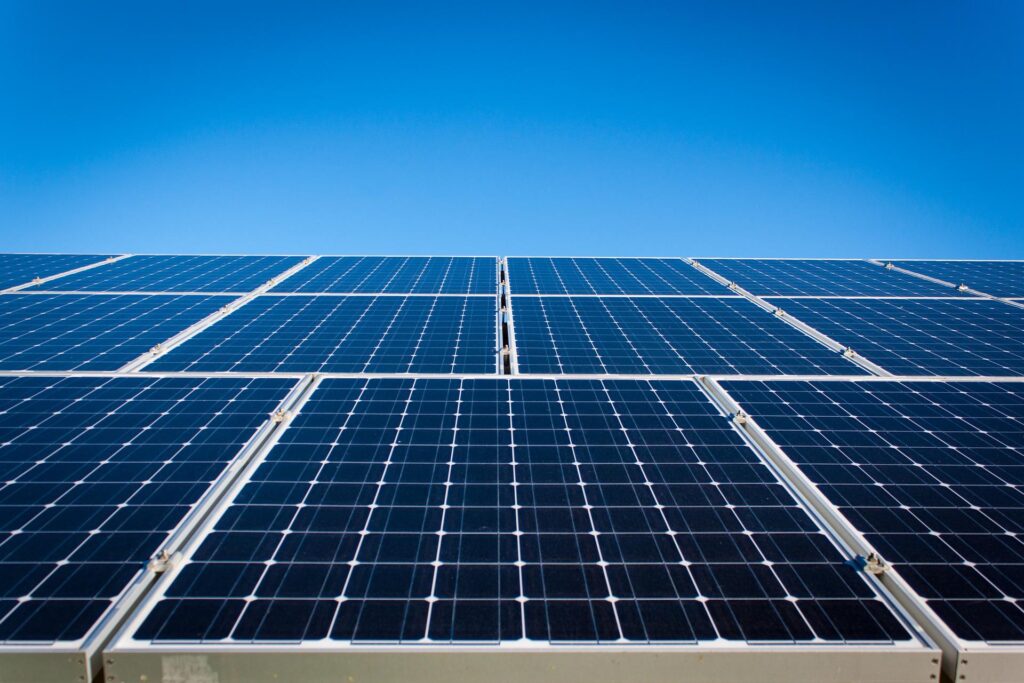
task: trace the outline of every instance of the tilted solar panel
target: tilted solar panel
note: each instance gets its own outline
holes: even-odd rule
[[[675,295],[724,294],[723,287],[681,259],[675,258],[569,258],[514,257],[507,259],[509,284],[513,294],[640,294]]]
[[[280,643],[450,643],[454,642],[633,643],[716,641],[813,643],[902,642],[912,638],[905,627],[769,469],[692,382],[429,379],[324,379],[277,443],[187,555],[131,629],[134,640],[181,644]]]
[[[994,296],[1005,297],[1015,297],[1024,296],[1024,261],[945,261],[911,260],[892,262],[896,265],[908,270],[945,281],[958,286],[964,284],[974,289]]]
[[[0,254],[0,289],[4,289],[25,284],[30,282],[37,278],[43,278],[104,261],[108,256],[102,255],[42,254]]]
[[[159,371],[320,372],[467,373],[495,373],[497,365],[496,297],[470,296],[353,296],[263,295],[246,304],[147,367]]]
[[[722,381],[722,385],[799,469],[866,539],[958,637],[969,641],[1024,642],[1024,496],[1024,383],[886,381],[856,382]]]
[[[40,286],[47,291],[147,292],[225,292],[242,293],[249,292],[302,261],[302,257],[288,256],[216,256],[194,255],[138,255],[97,268],[53,280]]]
[[[689,374],[694,373],[749,374],[865,374],[864,370],[811,337],[741,297],[658,298],[592,297],[512,297],[513,303],[516,352],[521,373]]]
[[[955,296],[956,290],[864,261],[856,260],[828,259],[699,259],[700,263],[726,279],[739,285],[754,295],[769,296]]]
[[[106,614],[237,453],[294,385],[295,380],[125,377],[35,377],[0,377],[0,645],[81,641]]]
[[[141,295],[10,294],[0,295],[0,370],[83,370],[114,371],[233,300],[232,296]]]
[[[498,260],[494,257],[411,257],[344,256],[340,257],[322,257],[296,274],[273,288],[273,292],[334,293],[454,294],[494,294],[497,288]]]
[[[987,299],[790,299],[770,298],[770,302],[893,373],[899,375],[973,375],[1012,376],[1024,374],[1024,309]]]

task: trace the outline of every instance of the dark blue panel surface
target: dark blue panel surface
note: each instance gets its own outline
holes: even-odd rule
[[[754,295],[770,296],[774,295],[789,296],[956,296],[956,290],[864,261],[831,259],[700,259],[701,263],[726,279],[739,285]]]
[[[723,386],[831,501],[959,637],[969,640],[1024,641],[1024,456],[1024,383],[950,382],[761,382],[725,381]]]
[[[898,266],[921,274],[940,279],[955,285],[965,284],[974,289],[991,295],[1005,297],[1015,297],[1024,296],[1024,261],[937,261],[915,260],[893,262]]]
[[[266,296],[259,296],[148,367],[155,370],[226,371],[448,373],[494,373],[496,369],[496,301],[495,297],[423,296]]]
[[[999,376],[1024,374],[1024,310],[1001,302],[982,299],[774,299],[770,302],[896,375],[986,375]]]
[[[104,255],[39,254],[0,254],[0,290],[28,283],[37,278],[44,278],[71,270],[100,262],[109,257]]]
[[[294,384],[294,380],[245,379],[54,377],[0,377],[0,618],[0,642],[14,644],[35,641],[74,641],[85,637],[153,555]]]
[[[512,641],[613,643],[630,642],[759,641],[814,642],[908,640],[909,634],[769,469],[691,382],[413,379],[327,379],[321,385],[184,563],[134,635],[142,640],[244,642],[306,641],[447,643]]]
[[[233,299],[224,296],[27,294],[0,295],[0,370],[87,370],[110,371],[116,370],[177,333],[202,319]]]
[[[516,352],[521,373],[689,374],[693,373],[750,374],[866,374],[861,368],[800,331],[743,298],[513,297]]]
[[[666,295],[689,294],[726,294],[722,286],[681,259],[673,258],[508,258],[509,287],[514,294],[651,294]]]
[[[497,287],[498,265],[496,257],[404,257],[349,256],[345,257],[322,257],[274,288],[273,292],[340,293],[495,294]]]
[[[191,255],[140,255],[45,283],[40,287],[49,291],[178,292],[227,292],[244,293],[253,290],[301,261],[302,257],[286,256],[213,256]]]

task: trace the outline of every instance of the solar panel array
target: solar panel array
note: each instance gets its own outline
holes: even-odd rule
[[[382,646],[415,653],[481,643],[518,653],[666,647],[708,655],[743,648],[821,659],[825,671],[855,678],[875,666],[892,679],[903,657],[920,657],[922,681],[939,667],[918,625],[948,651],[995,647],[1024,650],[1023,487],[1024,423],[1024,307],[1008,298],[1024,291],[1018,262],[957,262],[761,259],[331,256],[76,256],[0,254],[0,422],[0,670],[15,652],[85,652],[84,660],[59,660],[110,680],[189,679],[160,660],[163,652],[204,654],[202,677],[230,680],[241,670],[203,653],[373,652]],[[565,676],[545,667],[545,681]]]

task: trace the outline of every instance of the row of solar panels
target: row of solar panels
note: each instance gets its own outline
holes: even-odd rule
[[[440,282],[449,273],[486,273],[490,294],[280,294],[273,291],[307,275],[315,281],[333,268],[306,273],[330,259],[293,262],[275,257],[131,257],[52,280],[42,286],[92,287],[105,293],[174,285],[166,279],[174,276],[184,289],[201,291],[213,279],[255,271],[241,289],[262,280],[264,284],[244,294],[103,293],[41,292],[31,288],[0,295],[0,369],[46,371],[148,369],[163,371],[256,372],[500,373],[503,347],[507,345],[511,372],[530,374],[904,374],[1005,376],[1024,374],[1024,304],[1010,300],[971,295],[862,261],[764,261],[772,266],[760,272],[769,280],[783,267],[804,293],[815,286],[859,292],[856,296],[760,296],[749,291],[780,291],[739,278],[744,286],[735,293],[680,259],[522,259],[520,275],[541,290],[555,272],[560,286],[578,288],[566,274],[572,263],[579,273],[598,267],[622,290],[633,289],[626,274],[648,273],[634,281],[652,290],[655,284],[691,283],[702,288],[697,295],[526,295],[519,292],[513,258],[505,272],[494,259],[422,258],[400,279],[411,259],[376,257],[371,268],[382,290],[399,280]],[[140,258],[154,280],[108,277],[114,270],[128,265]],[[74,284],[74,278],[109,274],[103,283]],[[208,261],[251,259],[246,266],[213,266]],[[269,272],[288,266],[290,276],[265,280]],[[724,262],[735,268],[751,267],[748,261]]]
[[[295,293],[494,294],[500,259],[493,257],[402,257],[356,256],[332,257],[157,255],[117,256],[24,254],[0,254],[0,290],[81,292],[246,293],[277,277],[271,292]],[[699,264],[757,296],[949,296],[951,288],[967,288],[997,297],[1024,297],[1024,261],[902,261],[886,262],[843,259],[702,259]],[[513,291],[518,294],[577,295],[723,295],[722,287],[701,276],[690,258],[539,258],[511,257],[504,260]],[[876,269],[887,264],[886,274]]]
[[[656,646],[669,648],[665,671],[648,671],[646,680],[671,680],[674,655],[711,657],[710,675],[724,676],[744,658],[717,660],[715,653],[759,652],[762,678],[777,665],[789,680],[927,680],[938,672],[937,653],[915,623],[953,652],[971,654],[970,681],[1020,671],[1024,646],[1024,382],[895,380],[716,380],[471,378],[52,376],[38,374],[0,377],[0,465],[5,483],[0,489],[0,668],[8,681],[45,664],[68,679],[96,672],[100,647],[120,627],[104,658],[107,680],[211,680],[255,666],[245,680],[305,671],[310,652],[345,655],[362,646],[410,646],[413,653],[454,645],[538,649]],[[428,656],[407,666],[436,666]],[[547,663],[549,677],[568,666]],[[596,678],[616,681],[614,667]],[[343,672],[348,658],[329,664]]]

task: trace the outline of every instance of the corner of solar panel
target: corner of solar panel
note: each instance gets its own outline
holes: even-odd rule
[[[777,681],[1015,680],[1024,658],[1024,427],[1024,262],[813,259],[343,256],[7,255],[0,261],[0,680],[156,681],[373,680],[507,680],[670,681],[685,669],[692,680]]]

